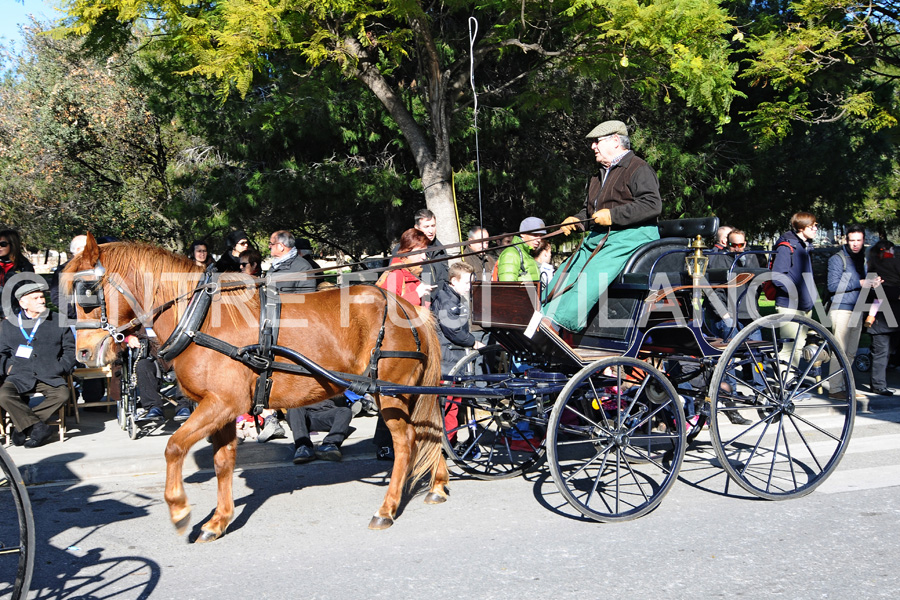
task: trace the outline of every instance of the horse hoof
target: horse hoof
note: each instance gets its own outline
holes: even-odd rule
[[[190,511],[180,519],[174,522],[174,525],[176,529],[176,533],[179,535],[184,535],[187,531],[188,527],[190,523]]]
[[[427,504],[439,504],[447,501],[447,497],[434,492],[429,492],[425,497],[424,502]]]
[[[206,543],[214,541],[220,537],[219,535],[208,531],[203,530],[197,539],[195,543]]]
[[[369,524],[368,528],[372,530],[383,530],[388,528],[393,525],[393,519],[388,517],[386,519],[385,517],[373,516]]]

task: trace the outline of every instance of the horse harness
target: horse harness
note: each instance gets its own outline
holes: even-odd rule
[[[394,351],[382,349],[390,300],[385,290],[372,286],[381,293],[384,300],[381,325],[365,372],[361,375],[329,371],[297,351],[278,345],[281,305],[280,294],[273,283],[267,279],[257,279],[260,303],[258,344],[238,347],[200,331],[211,304],[212,296],[224,288],[215,278],[215,273],[207,271],[199,284],[192,290],[145,312],[141,310],[135,297],[111,275],[105,278],[130,304],[137,315],[125,325],[117,326],[109,322],[103,285],[105,270],[99,260],[92,269],[74,273],[73,280],[76,303],[86,311],[101,309],[100,321],[78,322],[75,329],[104,329],[116,343],[124,342],[124,332],[141,324],[147,324],[190,294],[188,305],[172,332],[160,348],[158,356],[167,361],[174,359],[192,343],[216,351],[242,363],[258,373],[250,413],[255,416],[268,407],[272,384],[272,375],[276,371],[323,378],[332,383],[360,395],[378,393],[381,386],[394,384],[378,379],[378,365],[380,360],[390,358],[407,358],[422,361],[428,359],[422,351],[419,333],[405,308],[394,301],[408,323],[416,343],[416,351]],[[291,360],[296,364],[275,361],[276,355]],[[235,287],[245,287],[247,282],[236,282]]]

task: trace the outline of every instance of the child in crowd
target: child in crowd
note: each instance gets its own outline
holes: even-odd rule
[[[463,262],[457,262],[449,267],[449,281],[442,284],[434,298],[431,308],[436,318],[438,334],[441,343],[442,361],[442,373],[448,373],[459,360],[465,356],[469,349],[479,349],[485,345],[477,340],[469,328],[469,319],[468,298],[475,269],[470,264]],[[450,442],[455,442],[458,420],[459,404],[449,397],[445,410],[445,426]]]

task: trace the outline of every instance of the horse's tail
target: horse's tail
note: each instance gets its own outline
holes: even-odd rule
[[[442,452],[442,435],[443,419],[436,395],[420,395],[415,401],[411,416],[411,420],[416,432],[416,446],[415,459],[411,464],[409,482],[411,486],[427,474],[432,475],[429,484],[433,488],[440,463],[444,460]],[[433,316],[428,308],[417,307],[418,317],[422,325],[417,330],[424,343],[423,348],[427,358],[421,386],[438,386],[441,376],[441,349]]]

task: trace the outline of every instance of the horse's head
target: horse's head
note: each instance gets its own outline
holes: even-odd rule
[[[110,285],[111,277],[116,278],[118,274],[107,273],[103,263],[105,250],[99,246],[91,233],[87,233],[87,240],[84,250],[73,258],[66,267],[61,278],[64,292],[74,298],[77,320],[76,325],[76,358],[89,367],[99,367],[114,361],[124,336],[117,328],[119,324],[129,323],[135,316],[131,305],[117,297],[123,284]]]

